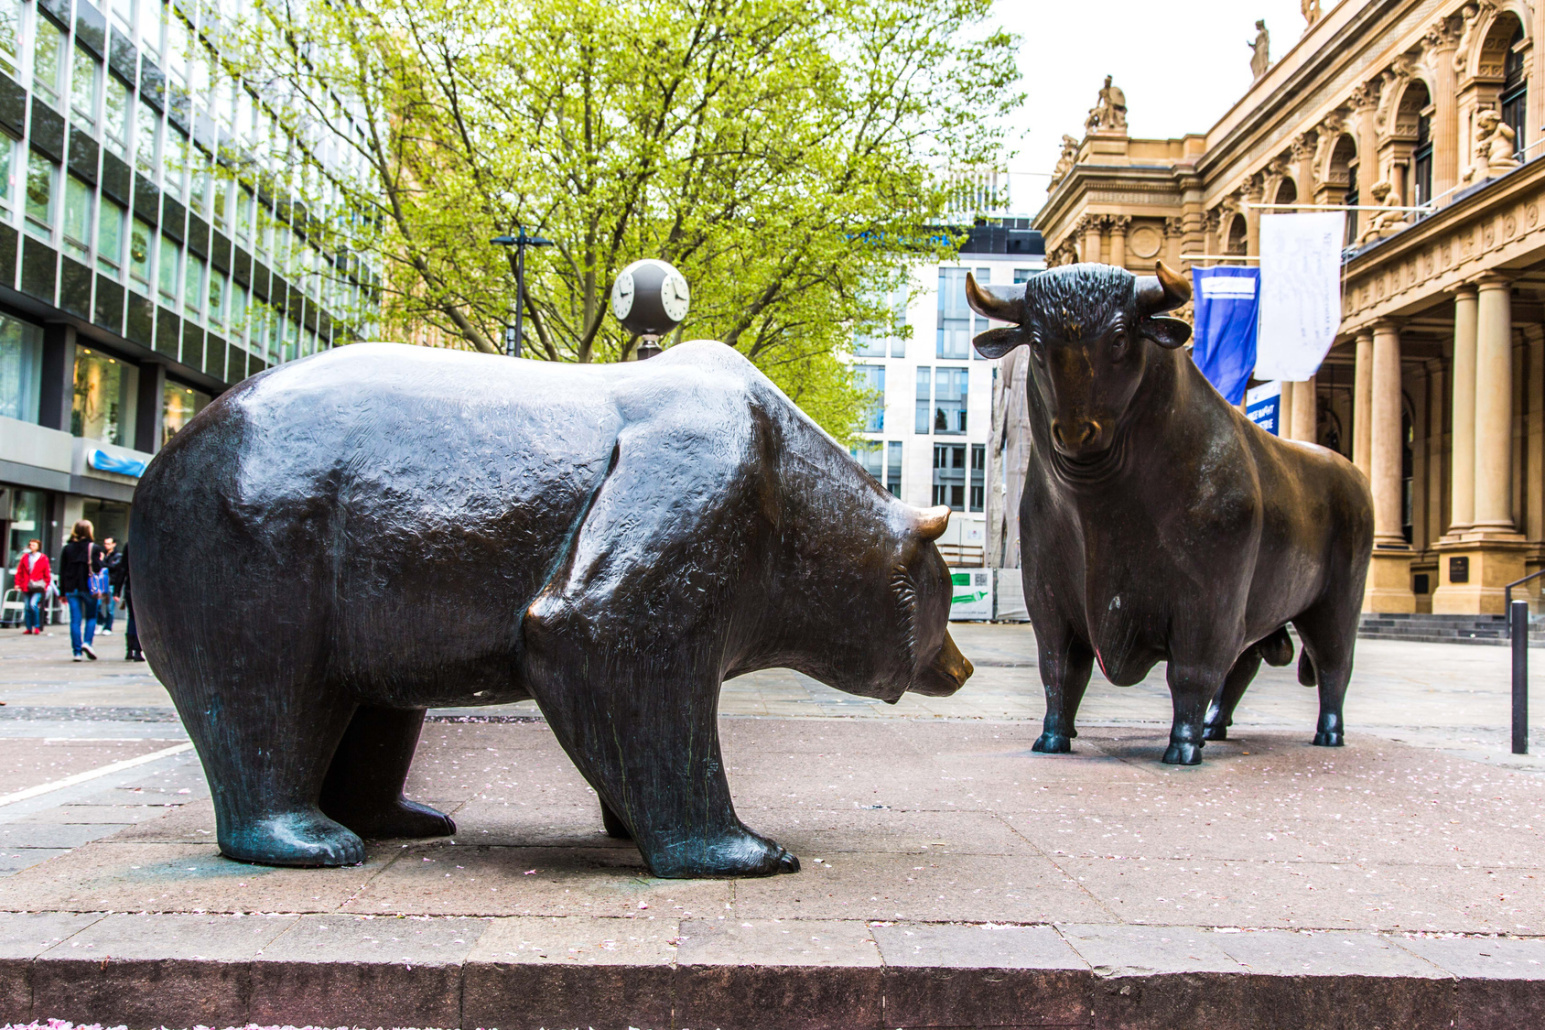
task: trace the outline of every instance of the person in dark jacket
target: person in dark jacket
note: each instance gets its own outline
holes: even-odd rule
[[[145,658],[138,639],[131,589],[131,579],[128,555],[128,542],[120,550],[122,557],[119,567],[121,578],[119,588],[119,598],[126,614],[127,622],[125,632],[126,660],[144,662]]]
[[[75,522],[69,541],[62,550],[59,563],[60,589],[69,605],[71,643],[74,661],[81,661],[85,657],[96,660],[97,656],[92,646],[96,627],[97,599],[92,589],[91,577],[102,571],[103,549],[94,542],[94,526],[88,519]]]
[[[112,537],[105,537],[103,543],[103,564],[107,572],[107,589],[100,593],[98,610],[99,634],[110,635],[114,624],[116,603],[115,602],[119,578],[117,571],[123,560],[123,554]]]

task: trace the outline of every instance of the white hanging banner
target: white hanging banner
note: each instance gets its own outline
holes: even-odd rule
[[[1315,374],[1339,331],[1342,310],[1340,278],[1345,226],[1345,211],[1289,214],[1263,214],[1260,225],[1260,265],[1261,295],[1255,379],[1304,382]]]

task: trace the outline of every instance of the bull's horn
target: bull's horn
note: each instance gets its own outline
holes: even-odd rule
[[[1024,286],[993,285],[981,286],[975,281],[973,273],[968,271],[966,283],[966,295],[969,306],[977,313],[987,318],[1019,325],[1023,323],[1025,314]]]
[[[1156,275],[1139,277],[1136,286],[1139,313],[1145,317],[1180,308],[1191,299],[1192,289],[1189,281],[1168,268],[1163,262],[1159,261],[1156,266]]]
[[[916,509],[914,516],[915,529],[924,540],[934,540],[941,536],[947,527],[951,513],[951,508],[942,505],[925,509]]]

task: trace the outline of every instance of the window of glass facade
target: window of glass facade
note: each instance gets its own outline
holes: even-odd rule
[[[228,275],[211,268],[208,279],[208,299],[207,320],[213,327],[223,327],[226,298],[228,291]]]
[[[73,175],[67,175],[64,204],[63,231],[64,249],[83,263],[89,259],[91,227],[91,206],[95,191],[91,187]]]
[[[46,547],[45,525],[46,497],[41,490],[15,490],[11,504],[11,516],[7,543],[8,551],[4,558],[5,568],[13,570],[25,551],[29,540],[36,539]]]
[[[98,81],[100,77],[100,66],[96,59],[82,47],[76,46],[73,50],[71,84],[71,112],[75,121],[89,129],[94,129],[96,120]]]
[[[140,294],[149,296],[149,289],[151,250],[151,241],[154,235],[154,230],[148,223],[136,218],[133,222],[130,243],[130,286]]]
[[[35,92],[56,108],[60,106],[61,81],[65,70],[65,37],[59,28],[39,11],[34,19],[33,76]]]
[[[927,367],[919,367],[917,371],[915,432],[919,434],[929,434],[932,420],[931,395],[931,369]]]
[[[163,4],[158,0],[138,0],[139,28],[139,39],[141,47],[154,56],[158,56],[161,44],[163,23]]]
[[[20,0],[0,0],[0,69],[17,78],[20,65],[21,29],[23,8]]]
[[[1433,145],[1431,139],[1431,116],[1422,114],[1418,119],[1418,125],[1416,146],[1413,152],[1411,203],[1415,205],[1424,205],[1432,199],[1433,184]]]
[[[159,249],[157,257],[157,280],[158,290],[163,301],[169,304],[175,303],[176,294],[178,283],[180,251],[177,242],[163,233],[159,238]]]
[[[1499,98],[1501,119],[1514,129],[1516,136],[1514,144],[1517,152],[1522,152],[1526,145],[1527,75],[1525,55],[1522,49],[1525,37],[1521,24],[1516,29],[1508,48],[1504,63],[1504,85]]]
[[[122,446],[129,446],[133,412],[132,408],[138,370],[132,366],[97,351],[79,346],[76,352],[71,430],[74,436],[97,440]]]
[[[956,511],[964,511],[966,504],[966,457],[967,449],[965,445],[934,445],[932,504],[945,505]]]
[[[132,29],[134,22],[134,5],[133,0],[111,0],[110,9],[116,24],[126,31]]]
[[[163,422],[162,447],[168,442],[196,415],[209,403],[211,398],[204,392],[167,380],[163,394],[162,424]]]
[[[158,151],[160,120],[159,114],[147,104],[142,102],[137,105],[135,122],[136,142],[136,160],[143,171],[153,172],[158,169]]]
[[[883,445],[878,442],[863,442],[850,448],[850,454],[857,459],[868,474],[874,479],[877,484],[882,482],[883,468]]]
[[[114,75],[107,75],[106,80],[106,92],[104,123],[104,140],[109,149],[120,157],[125,157],[131,134],[132,107],[128,87]]]
[[[969,356],[971,329],[971,312],[965,299],[965,280],[968,270],[961,268],[940,268],[938,274],[938,320],[936,357],[943,359],[964,359]]]
[[[123,256],[123,240],[126,211],[121,205],[104,195],[100,199],[97,238],[97,264],[99,269],[115,277],[120,273]]]
[[[940,434],[964,434],[967,430],[967,407],[969,371],[965,368],[937,368],[935,379],[935,397],[933,421],[933,432]]]
[[[205,279],[206,266],[204,260],[190,252],[185,257],[184,303],[187,314],[196,316],[199,312],[206,286]]]
[[[19,143],[0,133],[0,208],[8,212],[13,202],[14,170]]]
[[[856,378],[859,388],[875,396],[866,413],[863,432],[884,432],[885,382],[885,367],[876,365],[860,365],[855,367]]]
[[[898,441],[887,442],[886,488],[895,496],[899,498],[901,494],[901,488],[903,461],[903,444]]]
[[[985,454],[986,448],[984,444],[973,444],[971,447],[970,462],[969,508],[970,512],[983,512],[985,503]]]
[[[38,420],[41,391],[41,371],[43,344],[41,328],[6,316],[0,316],[0,416],[36,424]]]
[[[27,159],[27,180],[26,211],[28,231],[44,240],[51,240],[54,217],[54,199],[57,168],[44,155],[29,151]]]

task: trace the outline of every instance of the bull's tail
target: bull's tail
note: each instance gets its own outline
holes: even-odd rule
[[[1287,666],[1291,661],[1295,649],[1285,626],[1280,628],[1262,640],[1256,645],[1259,653],[1266,664],[1275,667]]]
[[[1308,687],[1317,686],[1317,677],[1315,668],[1309,654],[1306,650],[1301,653],[1298,669],[1298,678],[1301,685]]]

